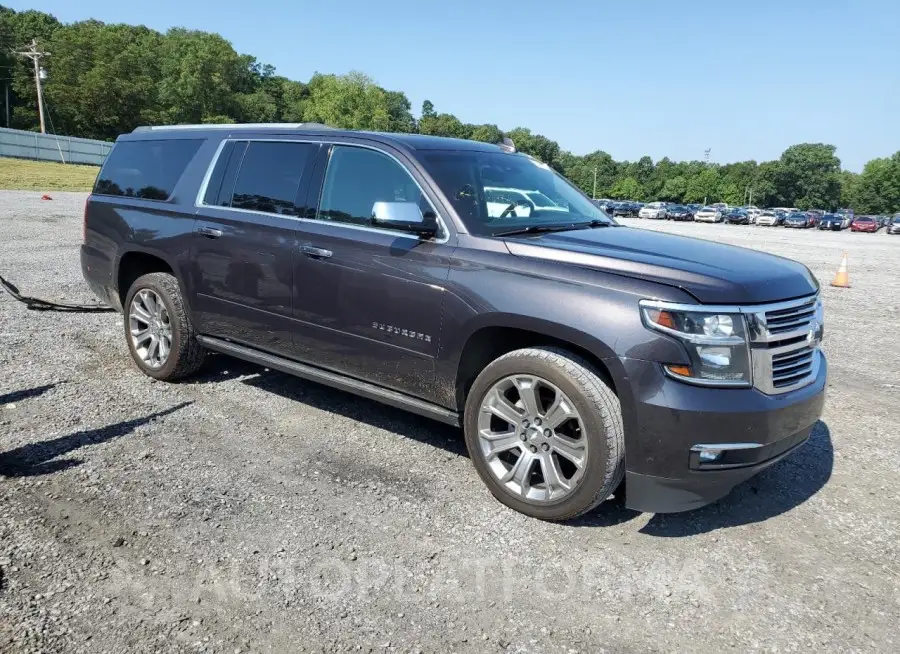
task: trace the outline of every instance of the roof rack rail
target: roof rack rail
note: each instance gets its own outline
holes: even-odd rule
[[[207,124],[186,124],[172,125],[140,126],[135,128],[132,133],[139,132],[163,130],[191,130],[214,129],[255,129],[260,128],[293,129],[332,130],[337,129],[323,124],[310,122],[306,123],[235,123],[223,124],[219,123]]]

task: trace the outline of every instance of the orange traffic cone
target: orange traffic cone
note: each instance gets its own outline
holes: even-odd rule
[[[850,286],[847,266],[848,268],[847,254],[844,253],[838,270],[831,284],[834,287],[849,288]]]

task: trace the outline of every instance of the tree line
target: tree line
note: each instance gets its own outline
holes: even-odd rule
[[[37,104],[32,62],[12,52],[34,39],[50,55],[40,62],[48,73],[43,88],[50,126],[56,133],[107,140],[146,124],[250,122],[318,122],[341,128],[428,134],[497,142],[508,135],[519,150],[532,154],[559,171],[588,194],[615,199],[715,202],[830,209],[849,207],[860,213],[884,214],[900,211],[900,152],[867,162],[861,174],[843,170],[833,144],[807,143],[789,146],[777,161],[746,161],[721,165],[695,161],[652,160],[648,155],[636,161],[617,161],[601,150],[580,156],[562,149],[556,141],[520,126],[506,131],[494,124],[466,124],[450,113],[440,113],[426,99],[417,118],[405,93],[384,89],[359,71],[343,75],[315,73],[307,83],[277,75],[274,67],[237,51],[219,34],[175,28],[163,33],[142,26],[107,24],[93,19],[64,25],[50,14],[32,10],[19,12],[0,6],[0,80],[9,87],[11,128],[38,130]]]

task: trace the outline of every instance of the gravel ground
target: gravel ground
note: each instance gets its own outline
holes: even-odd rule
[[[774,228],[633,221],[625,223],[744,245],[801,260],[826,284],[844,252],[849,252],[852,289],[824,288],[831,377],[826,411],[807,446],[710,507],[676,516],[637,514],[612,501],[573,525],[545,524],[512,512],[492,499],[467,460],[460,432],[380,405],[226,358],[212,357],[200,377],[175,386],[151,381],[130,364],[117,314],[74,315],[29,312],[6,296],[0,297],[0,651],[91,652],[120,651],[500,651],[585,652],[616,651],[898,651],[900,647],[900,473],[896,462],[900,446],[900,359],[896,337],[900,303],[900,236],[798,231]],[[83,195],[55,193],[51,203],[32,193],[1,192],[0,197],[0,273],[34,296],[90,301],[78,264]]]

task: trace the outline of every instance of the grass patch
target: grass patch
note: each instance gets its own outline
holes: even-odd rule
[[[66,191],[76,191],[89,192],[93,185],[100,167],[85,165],[67,164],[0,157],[0,190]]]

